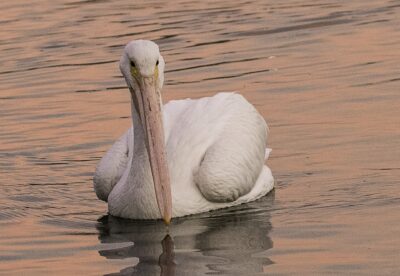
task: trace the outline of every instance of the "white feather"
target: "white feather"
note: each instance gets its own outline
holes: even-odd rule
[[[271,172],[264,164],[264,158],[268,157],[269,149],[265,149],[267,134],[267,127],[265,121],[252,105],[247,102],[241,95],[232,93],[220,93],[212,97],[204,98],[197,100],[190,99],[170,102],[164,105],[164,119],[167,153],[171,179],[173,203],[173,217],[183,216],[231,206],[255,200],[268,193],[273,188],[274,182]],[[103,158],[97,167],[94,180],[96,192],[100,199],[105,200],[107,191],[112,191],[108,196],[109,210],[112,215],[128,218],[147,219],[161,218],[156,202],[148,159],[146,154],[139,156],[132,156],[133,137],[132,128],[118,140]],[[135,171],[130,167],[136,167],[137,174],[141,176],[140,184],[133,182]],[[128,158],[126,154],[127,148],[131,151]],[[119,176],[119,181],[115,184],[115,179]],[[132,166],[129,161],[134,158]]]

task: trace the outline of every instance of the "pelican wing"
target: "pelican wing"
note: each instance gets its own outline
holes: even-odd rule
[[[213,107],[208,104],[203,113],[218,112],[223,113],[224,121],[219,124],[222,128],[215,137],[214,141],[206,150],[204,155],[194,176],[194,180],[197,186],[203,195],[208,201],[215,202],[232,202],[249,193],[255,185],[263,169],[266,154],[267,126],[263,118],[252,105],[239,94],[228,94],[224,96],[224,104],[218,106],[218,109],[212,110],[206,110]]]
[[[132,150],[129,148],[133,140],[133,128],[130,128],[127,132],[118,139],[101,159],[96,168],[93,180],[94,184],[94,189],[98,198],[104,201],[108,202],[108,196],[117,182],[119,181],[127,166],[129,157],[129,154]]]

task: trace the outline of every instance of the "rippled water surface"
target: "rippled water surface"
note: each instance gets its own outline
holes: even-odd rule
[[[395,275],[400,273],[400,99],[400,1],[326,0],[250,1],[20,1],[1,1],[0,62],[0,275],[102,275],[239,275],[348,274]],[[112,143],[131,125],[129,95],[118,69],[118,61],[126,42],[141,38],[155,40],[160,46],[167,63],[166,84],[163,93],[165,100],[208,96],[220,91],[238,90],[256,106],[269,123],[272,154],[268,162],[277,181],[275,191],[257,202],[231,209],[174,220],[168,234],[162,223],[123,220],[107,216],[107,205],[97,200],[92,188],[92,177],[95,165]]]

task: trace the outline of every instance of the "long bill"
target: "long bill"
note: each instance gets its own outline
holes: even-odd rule
[[[156,80],[154,75],[150,77],[142,77],[140,81],[141,91],[141,99],[139,99],[139,112],[144,130],[146,143],[153,179],[157,203],[162,217],[165,223],[169,225],[172,215],[172,201],[170,180],[165,145],[163,123],[161,107],[161,102],[160,91],[156,87]]]

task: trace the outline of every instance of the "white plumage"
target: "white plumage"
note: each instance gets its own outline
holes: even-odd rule
[[[214,96],[195,100],[188,99],[169,102],[162,108],[166,154],[170,178],[172,198],[172,217],[178,217],[236,205],[258,199],[273,189],[274,182],[270,169],[263,163],[268,157],[269,151],[266,147],[267,137],[267,126],[264,119],[250,103],[241,95],[233,93],[220,93]],[[118,139],[98,164],[94,177],[94,186],[97,196],[108,203],[110,214],[120,217],[138,219],[157,219],[162,217],[158,208],[149,159],[143,130],[136,121],[139,117],[132,99],[132,114],[134,126]],[[137,55],[145,55],[149,48],[148,41],[137,41],[129,43],[125,50],[129,59],[137,60]],[[158,75],[160,90],[162,85],[164,64],[162,57],[158,52],[160,63]],[[129,84],[130,80],[123,68],[124,56],[121,60],[121,68],[131,90],[136,90],[134,86]],[[130,43],[139,49],[133,50],[133,56],[129,55]]]

